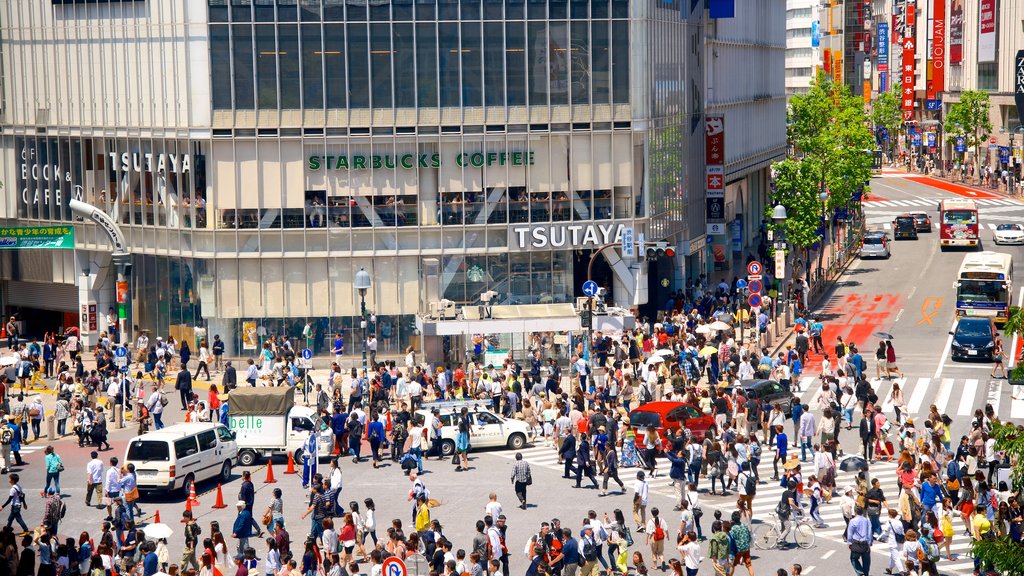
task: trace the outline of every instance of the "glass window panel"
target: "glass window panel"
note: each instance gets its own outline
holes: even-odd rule
[[[214,109],[232,109],[231,64],[229,30],[228,25],[210,25],[210,47],[212,91],[212,103]]]
[[[324,21],[344,21],[344,0],[323,0]]]
[[[594,104],[605,104],[609,103],[610,85],[609,65],[610,61],[609,30],[609,22],[605,20],[594,20],[591,26],[591,66],[592,96]]]
[[[393,0],[392,5],[392,21],[408,21],[413,19],[413,0]]]
[[[300,19],[304,21],[320,21],[321,17],[321,0],[299,0]]]
[[[529,20],[544,20],[548,18],[547,9],[547,0],[527,0],[527,12]]]
[[[345,24],[324,24],[324,32],[323,65],[326,79],[325,92],[327,108],[342,109],[346,107],[347,94],[346,89]]]
[[[391,66],[392,58],[391,35],[390,25],[374,23],[371,27],[371,48],[372,94],[372,106],[376,108],[389,108],[393,106],[392,93],[392,71]]]
[[[529,102],[530,106],[547,105],[548,81],[549,77],[548,62],[549,47],[547,36],[547,28],[544,22],[532,22],[528,23],[527,32],[529,72],[528,76],[529,90]]]
[[[417,87],[419,107],[434,107],[438,104],[437,77],[438,65],[436,29],[434,23],[422,23],[416,25],[416,43]]]
[[[319,24],[303,24],[301,28],[302,52],[302,74],[303,108],[324,108],[324,90],[322,62],[324,49],[321,43],[321,29]]]
[[[415,60],[415,45],[413,35],[413,25],[409,23],[393,25],[394,75],[397,80],[395,95],[395,107],[415,107],[416,91],[413,86],[409,86],[409,80],[416,77],[414,64]]]
[[[566,22],[551,22],[549,28],[549,42],[550,50],[548,55],[550,70],[550,97],[552,105],[568,103],[570,60],[570,52],[568,38],[568,27]]]
[[[458,0],[438,0],[438,20],[458,20]]]
[[[297,9],[297,0],[278,0],[277,17],[278,22],[293,22],[297,21],[298,14]]]
[[[483,18],[487,20],[501,20],[503,16],[503,10],[504,0],[483,0]]]
[[[369,97],[368,32],[365,24],[348,24],[347,29],[349,93],[349,107],[354,108],[368,108],[370,104]]]
[[[258,107],[262,109],[272,109],[277,108],[277,50],[275,38],[275,25],[257,25],[256,30]]]
[[[257,22],[273,22],[275,18],[275,11],[274,0],[255,0],[254,5],[255,18]]]
[[[228,22],[228,4],[227,0],[209,0],[208,4],[209,16],[210,22]]]
[[[570,0],[571,19],[584,19],[588,18],[588,12],[589,0]]]
[[[436,0],[416,0],[415,5],[415,9],[416,19],[423,21],[425,20],[430,21],[435,20],[437,16]]]
[[[481,17],[481,9],[480,0],[460,0],[461,10],[461,20],[479,20]]]
[[[525,16],[525,0],[505,0],[505,15],[506,19],[523,19]]]
[[[573,104],[588,104],[590,100],[590,64],[589,59],[590,47],[589,28],[587,22],[575,22],[571,23],[570,61],[571,69],[571,96]]]
[[[612,0],[612,16],[615,18],[628,18],[629,14],[629,0]]]
[[[461,48],[462,66],[463,106],[482,106],[482,89],[483,81],[482,74],[481,31],[479,22],[462,23],[462,43]]]
[[[252,28],[250,24],[234,24],[232,28],[234,81],[235,109],[255,109],[255,98],[253,68],[253,45]]]
[[[356,2],[346,2],[346,16],[348,21],[365,21],[367,18],[367,8],[364,3]]]
[[[567,0],[549,0],[549,17],[552,19],[563,19],[567,18]]]
[[[279,25],[279,60],[281,84],[281,109],[301,109],[301,104],[300,92],[301,86],[299,67],[298,26],[294,24]]]
[[[231,0],[231,18],[233,22],[248,22],[252,20],[252,16],[251,12],[252,8],[252,0]]]
[[[629,40],[628,21],[619,20],[612,22],[612,98],[614,103],[629,103]]]
[[[590,6],[592,14],[592,18],[596,19],[601,18],[608,18],[610,14],[609,0],[590,0]]]
[[[439,60],[440,82],[440,103],[442,107],[460,106],[460,65],[459,24],[449,22],[440,22],[439,27]]]
[[[507,83],[507,101],[509,106],[520,106],[526,104],[526,86],[527,82],[526,63],[526,40],[524,22],[508,22],[505,26],[505,56]]]
[[[391,17],[391,1],[386,2],[375,2],[370,4],[370,20],[380,22],[390,21]]]
[[[486,104],[490,106],[499,106],[504,105],[505,98],[504,51],[504,25],[500,23],[494,23],[486,22],[484,26],[484,58],[485,92]]]

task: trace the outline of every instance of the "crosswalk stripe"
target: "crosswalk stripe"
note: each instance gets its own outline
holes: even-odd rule
[[[928,386],[931,382],[931,378],[919,378],[916,383],[909,402],[907,406],[908,413],[913,414],[918,412],[928,390]]]
[[[882,405],[882,411],[888,413],[894,412],[894,405],[892,399],[893,387],[890,387],[884,398]],[[900,378],[893,382],[899,384],[901,390],[905,388],[906,378]],[[881,388],[881,380],[880,382],[879,388]]]
[[[957,413],[958,416],[969,416],[972,412],[974,397],[978,387],[978,379],[966,379],[964,385],[963,390],[963,394]]]
[[[990,230],[995,231],[996,229],[996,224],[993,223],[989,223],[988,226]]]
[[[943,378],[940,384],[939,390],[934,402],[940,413],[944,413],[952,391],[952,385],[954,380],[951,378]]]
[[[896,205],[904,207],[912,205],[904,201],[893,200],[892,203]]]
[[[890,230],[891,228],[891,224],[888,222],[887,222],[883,224],[883,228],[886,230]]]

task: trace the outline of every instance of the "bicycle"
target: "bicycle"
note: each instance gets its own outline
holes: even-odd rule
[[[775,549],[783,538],[777,513],[768,513],[774,520],[769,523],[763,523],[753,531],[753,543],[755,547],[761,550]],[[808,549],[814,545],[816,535],[814,526],[809,518],[802,515],[799,519],[791,520],[794,524],[791,529],[795,543],[802,549]]]

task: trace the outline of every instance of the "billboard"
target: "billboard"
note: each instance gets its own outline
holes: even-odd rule
[[[930,62],[931,79],[928,87],[929,99],[935,99],[935,94],[944,91],[944,68],[946,52],[946,23],[945,0],[932,0],[932,37],[931,48],[929,56]]]
[[[887,72],[889,64],[889,24],[886,22],[880,22],[877,27],[877,70],[880,72]]]
[[[995,62],[996,58],[996,0],[980,0],[979,30],[978,49],[978,62]]]
[[[948,42],[949,64],[955,64],[960,63],[962,59],[964,36],[964,0],[950,0],[949,19],[949,35]]]
[[[906,21],[905,34],[902,40],[902,55],[901,76],[902,90],[901,101],[902,117],[905,122],[913,119],[914,113],[916,70],[915,52],[916,40],[914,36],[913,17],[915,6],[909,3],[906,7]]]

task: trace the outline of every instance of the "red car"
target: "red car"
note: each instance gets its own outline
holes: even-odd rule
[[[630,412],[630,426],[636,429],[655,427],[664,445],[666,437],[666,429],[673,429],[678,435],[683,427],[688,429],[692,436],[702,441],[707,430],[714,425],[714,418],[703,413],[698,407],[687,403],[667,401],[658,401],[645,404],[636,408]],[[639,429],[637,431],[638,436],[637,440],[638,446],[642,442]]]

